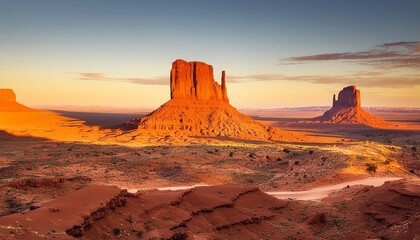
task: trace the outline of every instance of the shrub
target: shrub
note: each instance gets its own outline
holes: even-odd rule
[[[368,163],[365,165],[367,168],[366,170],[370,172],[376,172],[377,168],[378,167],[374,164],[372,163]]]
[[[290,150],[285,148],[284,147],[283,152],[288,153],[290,153]]]
[[[120,236],[121,234],[121,229],[119,228],[114,228],[113,230],[113,234],[116,236]]]
[[[309,150],[309,154],[313,154],[315,152],[313,150]]]

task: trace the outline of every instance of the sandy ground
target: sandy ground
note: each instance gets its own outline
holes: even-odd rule
[[[0,118],[0,215],[7,215],[28,210],[53,199],[59,198],[91,184],[114,186],[132,191],[159,188],[166,190],[176,187],[196,185],[211,185],[234,184],[252,188],[256,187],[265,192],[275,193],[278,198],[317,199],[325,196],[340,189],[349,185],[359,184],[361,179],[369,179],[368,185],[376,185],[372,178],[382,181],[387,179],[402,178],[412,181],[419,178],[420,170],[420,162],[418,156],[418,147],[420,136],[416,115],[386,112],[388,118],[405,125],[398,129],[375,129],[358,126],[314,125],[288,120],[276,121],[282,117],[274,114],[258,119],[266,125],[274,124],[289,134],[298,137],[299,141],[266,142],[241,140],[221,137],[187,136],[174,134],[168,135],[152,132],[126,131],[108,127],[129,115],[109,115],[108,119],[101,121],[98,115],[48,112],[8,113],[2,112]],[[296,229],[306,233],[307,226],[296,225]],[[321,209],[326,206],[324,200],[315,207]],[[88,236],[95,237],[101,230],[97,228],[96,233]],[[337,214],[328,207],[330,216]],[[324,237],[333,235],[324,232]]]

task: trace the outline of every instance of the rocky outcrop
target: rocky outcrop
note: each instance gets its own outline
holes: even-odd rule
[[[338,99],[336,101],[336,96],[334,93],[333,102],[333,107],[338,108],[357,107],[361,107],[361,103],[360,92],[355,86],[349,86],[344,88],[340,91],[338,95]]]
[[[349,86],[344,88],[340,91],[338,95],[338,99],[336,99],[336,95],[333,96],[333,104],[332,108],[319,117],[314,118],[313,120],[316,121],[331,123],[341,123],[360,124],[369,126],[374,127],[395,127],[395,125],[388,123],[377,117],[372,115],[361,108],[361,100],[360,91],[354,86]]]
[[[346,206],[346,211],[342,213],[347,216],[352,223],[351,227],[354,232],[359,232],[370,233],[371,238],[396,240],[401,239],[418,239],[420,236],[420,183],[416,180],[399,180],[387,182],[378,187],[366,186],[356,186],[344,189],[330,196],[330,197],[324,200],[336,206]]]
[[[211,101],[215,102],[220,101],[229,102],[227,96],[225,78],[225,73],[223,70],[222,74],[221,85],[214,81],[213,72],[213,66],[200,62],[188,62],[177,59],[172,65],[170,81],[171,93],[171,99],[184,99],[204,101]]]
[[[141,118],[134,119],[123,124],[123,128],[128,129],[137,129],[151,131],[155,134],[157,133],[194,136],[219,136],[240,139],[265,140],[279,140],[283,137],[278,129],[268,127],[239,112],[229,104],[229,100],[227,94],[226,79],[226,75],[223,70],[220,85],[213,80],[213,66],[200,62],[187,62],[183,60],[176,60],[172,65],[170,83],[172,99],[150,114]]]
[[[17,102],[16,101],[16,96],[13,90],[11,89],[0,89],[0,112],[17,112],[34,111],[36,111],[23,105]]]

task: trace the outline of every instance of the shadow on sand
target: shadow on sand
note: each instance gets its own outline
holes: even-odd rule
[[[112,128],[110,129],[118,128],[123,123],[133,119],[141,117],[149,113],[112,113],[92,112],[82,112],[64,111],[58,110],[53,112],[55,112],[63,116],[78,119],[84,121],[87,126],[97,126],[103,128]]]

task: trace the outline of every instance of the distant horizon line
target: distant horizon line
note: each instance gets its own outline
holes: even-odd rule
[[[69,108],[76,108],[85,109],[90,108],[94,109],[95,108],[104,110],[108,109],[112,110],[113,109],[118,110],[116,109],[125,110],[153,110],[161,106],[162,104],[158,106],[143,106],[133,107],[117,106],[95,105],[26,105],[29,107],[37,109],[52,110],[69,110]],[[269,110],[290,109],[299,109],[322,108],[322,109],[326,108],[330,108],[333,106],[321,105],[314,105],[310,106],[286,107],[239,107],[236,109],[243,110]],[[401,109],[420,110],[420,106],[418,107],[398,107],[376,106],[364,106],[361,108],[372,109]]]

